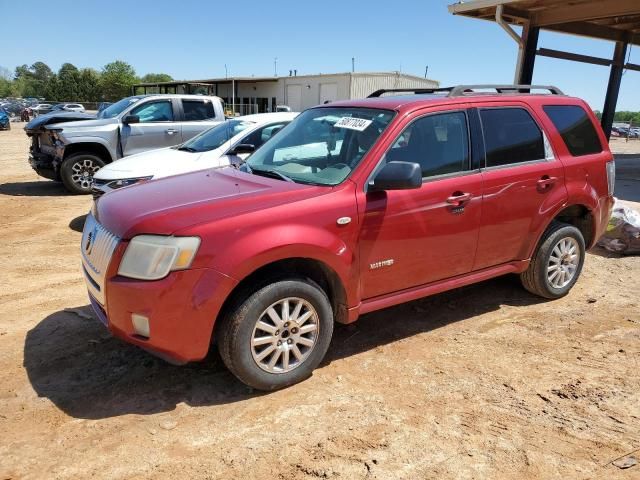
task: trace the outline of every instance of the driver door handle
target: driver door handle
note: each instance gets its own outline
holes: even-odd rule
[[[472,196],[470,193],[455,192],[445,200],[447,203],[453,206],[459,207],[467,203],[471,200]]]
[[[173,135],[179,132],[178,131],[178,130],[170,128],[166,130],[166,133],[169,135]]]

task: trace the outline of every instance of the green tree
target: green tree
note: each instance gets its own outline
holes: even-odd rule
[[[122,60],[117,60],[104,66],[101,75],[101,83],[104,99],[108,101],[116,101],[131,94],[131,88],[138,80],[136,76],[135,71],[132,66]]]
[[[80,97],[79,87],[80,79],[80,73],[77,67],[69,63],[64,63],[59,70],[57,76],[58,83],[57,100],[65,100],[69,101],[76,100],[87,100]]]
[[[78,89],[79,101],[97,102],[103,99],[102,94],[100,73],[95,70],[88,68],[80,70],[79,74]]]
[[[145,75],[140,79],[140,83],[158,83],[169,82],[173,81],[173,77],[167,74],[163,73],[149,73]]]

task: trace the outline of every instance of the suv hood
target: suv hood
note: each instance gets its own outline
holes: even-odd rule
[[[228,157],[220,158],[221,149],[204,152],[193,152],[183,151],[170,147],[166,148],[153,150],[129,156],[113,162],[100,169],[94,176],[95,179],[107,181],[131,178],[147,177],[160,178],[229,164]]]
[[[58,124],[63,123],[72,122],[75,124],[80,124],[84,121],[92,120],[96,120],[96,115],[78,112],[63,112],[59,113],[55,113],[39,115],[29,122],[27,124],[24,128],[27,133],[41,129],[46,125]]]
[[[232,168],[199,171],[144,183],[116,190],[101,197],[95,202],[94,213],[96,218],[107,230],[121,238],[129,239],[138,234],[151,234],[170,235],[180,230],[197,224],[219,220],[228,217],[234,217],[248,212],[314,197],[330,192],[333,188],[299,184],[245,173]]]

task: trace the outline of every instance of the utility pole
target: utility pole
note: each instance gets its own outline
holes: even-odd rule
[[[278,58],[276,57],[274,57],[274,77],[277,77],[277,62]]]
[[[352,57],[352,72],[355,72],[355,57]]]

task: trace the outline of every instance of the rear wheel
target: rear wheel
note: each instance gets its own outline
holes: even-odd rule
[[[566,295],[577,281],[583,266],[585,255],[585,243],[582,233],[574,226],[558,222],[554,222],[546,232],[534,254],[527,270],[520,275],[524,287],[532,293],[545,298],[554,299]]]
[[[276,390],[299,382],[309,377],[322,360],[329,346],[333,330],[333,314],[330,302],[324,291],[314,283],[293,279],[273,283],[260,289],[243,300],[224,318],[217,332],[220,354],[227,368],[244,383],[259,390]]]
[[[60,171],[61,180],[68,191],[75,194],[86,194],[91,193],[91,188],[93,181],[93,175],[106,164],[99,156],[94,154],[85,152],[80,152],[71,155],[63,161]]]

